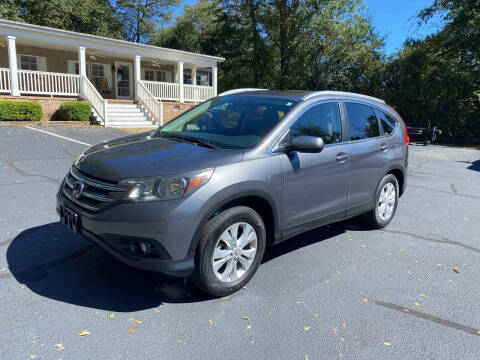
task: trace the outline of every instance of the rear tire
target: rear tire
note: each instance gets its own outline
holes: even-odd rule
[[[390,223],[394,216],[397,208],[399,195],[399,186],[396,176],[389,174],[384,176],[377,188],[374,199],[375,207],[367,213],[363,215],[362,219],[365,224],[374,229],[380,229],[385,227]]]
[[[226,210],[209,220],[203,229],[201,238],[196,251],[195,260],[195,268],[191,278],[192,282],[203,291],[214,296],[226,296],[239,290],[248,282],[258,269],[263,257],[266,245],[266,235],[265,226],[260,216],[253,209],[243,206],[238,206]]]

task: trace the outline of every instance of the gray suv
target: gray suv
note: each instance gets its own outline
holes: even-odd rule
[[[223,296],[237,291],[253,276],[262,260],[266,246],[275,244],[316,227],[361,215],[370,228],[381,228],[388,225],[395,213],[399,199],[406,187],[408,152],[408,138],[404,122],[396,111],[382,100],[357,94],[337,92],[286,92],[246,89],[226,92],[195,107],[153,131],[103,142],[87,149],[76,160],[61,185],[57,197],[57,210],[62,222],[70,229],[96,242],[113,255],[131,266],[175,276],[190,277],[197,286],[212,295]]]

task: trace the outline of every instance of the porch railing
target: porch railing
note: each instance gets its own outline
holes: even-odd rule
[[[214,95],[213,87],[206,86],[192,85],[184,85],[184,97],[186,101],[203,101],[212,98]]]
[[[10,70],[7,68],[0,68],[0,93],[8,93],[11,91],[10,76]]]
[[[86,76],[81,76],[81,87],[80,96],[87,99],[91,103],[93,108],[104,122],[104,125],[107,126],[107,100],[102,97],[95,87],[89,80]]]
[[[18,70],[18,75],[19,89],[20,93],[27,94],[53,95],[68,96],[78,96],[80,85],[80,76],[75,74],[58,73],[23,70]]]
[[[137,81],[137,92],[138,98],[152,115],[159,124],[163,125],[162,109],[162,105],[161,101],[157,100],[144,84],[140,81]]]
[[[153,81],[142,81],[142,82],[148,90],[156,99],[163,100],[169,100],[178,101],[179,97],[179,87],[178,83],[159,82]]]

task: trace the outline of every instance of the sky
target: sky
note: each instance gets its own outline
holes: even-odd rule
[[[388,56],[401,49],[404,42],[408,37],[421,38],[437,30],[439,21],[433,21],[431,24],[423,25],[418,29],[416,17],[417,13],[422,9],[432,4],[433,0],[363,0],[367,6],[367,13],[372,17],[372,21],[377,31],[381,36],[386,37],[385,42],[385,50]],[[196,0],[184,0],[182,5],[174,11],[174,15],[181,14],[184,4],[192,5]]]

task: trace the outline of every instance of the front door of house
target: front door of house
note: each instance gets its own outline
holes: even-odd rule
[[[132,64],[127,63],[115,62],[116,72],[116,99],[132,99]]]

